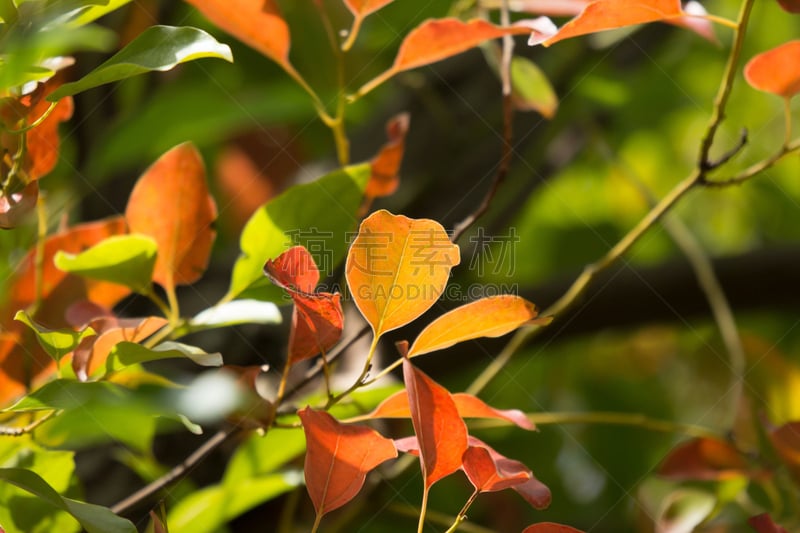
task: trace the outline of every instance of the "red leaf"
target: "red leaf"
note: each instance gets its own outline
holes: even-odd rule
[[[464,393],[454,393],[451,397],[457,409],[459,416],[463,418],[494,418],[509,421],[524,429],[535,430],[535,425],[528,420],[524,413],[516,409],[501,410],[491,407],[475,396]],[[385,418],[409,418],[411,414],[407,392],[399,391],[387,398],[365,417],[370,419]]]
[[[522,25],[501,28],[481,19],[476,19],[466,22],[453,18],[427,20],[414,29],[404,38],[392,67],[357,90],[359,95],[365,94],[399,72],[434,63],[466,51],[487,40],[515,34],[531,34],[531,27]]]
[[[153,279],[168,290],[173,290],[176,285],[191,284],[201,277],[207,266],[215,233],[211,226],[217,213],[213,198],[209,194],[206,182],[204,166],[200,155],[192,144],[185,143],[175,147],[163,155],[140,177],[129,199],[125,214],[131,233],[140,233],[154,238],[158,245],[158,252]]]
[[[295,305],[289,342],[289,365],[300,361],[311,358],[321,353],[325,354],[338,342],[342,335],[344,318],[339,294],[319,293],[314,295],[293,295]]]
[[[709,438],[696,438],[675,447],[668,455],[659,468],[658,473],[668,479],[681,480],[722,480],[747,475],[747,463],[738,450],[726,442]]]
[[[745,67],[744,72],[745,78],[750,85],[759,90],[775,94],[788,99],[800,92],[800,40],[794,40],[757,55],[750,60]]]
[[[190,4],[194,6],[213,23],[222,29],[279,64],[288,70],[293,70],[289,63],[290,34],[288,26],[282,17],[274,0],[185,0]]]
[[[749,525],[759,533],[788,533],[784,528],[776,524],[767,513],[764,513],[759,515],[751,517],[747,521]]]
[[[84,338],[74,351],[72,359],[72,367],[79,380],[85,381],[102,367],[113,347],[122,341],[139,342],[145,339],[160,329],[168,323],[166,319],[159,317],[150,317],[139,319],[118,319],[114,317],[108,317],[94,320],[89,324],[98,335]]]
[[[372,198],[392,195],[399,185],[399,172],[405,148],[405,138],[409,128],[410,118],[409,113],[402,113],[392,118],[387,122],[386,129],[388,141],[381,149],[371,163],[371,174],[365,192],[366,198]]]
[[[582,12],[559,29],[554,35],[541,39],[532,38],[528,44],[542,44],[549,46],[561,40],[597,32],[633,25],[679,18],[686,14],[681,8],[680,0],[597,0],[588,4]]]
[[[12,194],[8,198],[0,190],[0,228],[5,229],[11,229],[17,226],[22,222],[23,218],[35,208],[38,197],[39,189],[37,181],[32,181],[20,191]]]
[[[264,271],[272,283],[290,292],[312,293],[319,281],[320,276],[318,268],[312,256],[304,246],[295,246],[283,252],[278,258],[268,260],[264,267]]]
[[[795,421],[787,423],[769,432],[769,437],[772,444],[779,457],[787,466],[797,479],[800,479],[800,422]]]
[[[327,413],[306,407],[298,412],[303,425],[307,443],[307,450],[305,460],[305,478],[308,491],[319,517],[349,502],[360,490],[364,483],[367,473],[385,461],[396,457],[397,453],[393,441],[382,436],[373,429],[362,426],[350,426],[341,424]]]
[[[448,391],[412,365],[408,359],[404,359],[403,364],[404,379],[408,395],[412,422],[419,445],[422,470],[425,481],[425,490],[429,489],[435,482],[461,468],[462,457],[467,448],[467,428],[458,413],[457,408]]]
[[[544,522],[529,526],[521,533],[583,533],[583,532],[569,526],[548,522]]]
[[[778,2],[782,8],[788,12],[793,13],[800,13],[800,0],[778,0]]]

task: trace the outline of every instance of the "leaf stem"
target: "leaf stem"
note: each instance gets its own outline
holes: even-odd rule
[[[426,484],[425,488],[424,486],[423,494],[419,516],[417,533],[423,533],[425,518],[427,510],[428,496],[430,487]]]
[[[355,15],[353,23],[351,29],[346,40],[341,46],[341,52],[348,52],[352,47],[358,35],[363,19],[363,17],[359,15]]]
[[[469,509],[476,499],[480,492],[476,489],[471,495],[456,517],[453,523],[450,527],[445,533],[455,533],[462,522],[464,522],[467,518],[466,514]]]
[[[31,432],[41,425],[62,412],[62,410],[53,410],[43,416],[24,426],[20,427],[8,427],[0,426],[0,436],[4,436],[19,437]]]
[[[373,340],[372,340],[364,367],[360,375],[348,389],[337,395],[330,397],[323,410],[327,410],[360,387],[364,386],[364,382],[370,371],[374,354],[377,348],[379,337],[373,335]]]
[[[349,164],[350,156],[350,146],[346,131],[345,124],[346,99],[345,92],[345,65],[343,52],[340,48],[337,41],[336,33],[325,9],[320,8],[319,11],[329,42],[336,64],[337,88],[337,99],[335,116],[331,121],[326,123],[332,131],[336,147],[338,162],[343,167]]]
[[[758,175],[765,170],[771,167],[788,155],[795,153],[800,152],[800,137],[784,146],[770,157],[754,164],[732,177],[720,180],[704,180],[702,185],[706,187],[725,187],[733,185],[739,185]]]
[[[731,20],[726,18],[711,14],[697,15],[687,14],[683,17],[691,18],[695,18],[704,19],[709,21],[735,30],[739,28],[737,22]]]
[[[321,513],[317,513],[315,519],[314,523],[312,527],[311,533],[316,533],[319,527],[323,516]]]

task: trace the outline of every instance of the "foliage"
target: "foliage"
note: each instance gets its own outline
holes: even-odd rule
[[[190,0],[172,3],[102,0],[0,0],[0,60],[2,301],[0,308],[0,531],[140,531],[208,531],[269,530],[406,529],[429,530],[555,532],[612,531],[790,531],[800,527],[800,401],[800,364],[793,355],[796,320],[775,309],[764,315],[737,314],[716,253],[748,254],[758,241],[795,241],[798,200],[795,96],[800,90],[797,2],[641,0],[538,1],[466,0],[418,5],[389,1]],[[674,256],[684,256],[711,312],[700,326],[670,306],[680,324],[652,326],[641,295],[619,296],[607,271],[621,261],[638,268],[674,268]],[[501,82],[491,118],[466,96],[444,98],[436,92],[460,76],[482,90],[495,82],[475,73],[476,49]],[[570,329],[609,283],[612,309],[603,316],[628,328],[586,337]],[[537,283],[578,271],[539,312]],[[494,134],[464,142],[473,125],[449,110],[455,99]],[[771,127],[772,99],[740,85],[742,76],[751,88],[781,97],[780,128]],[[488,165],[475,165],[489,141],[500,146]],[[534,144],[514,137],[523,124],[537,130]],[[682,110],[678,94],[714,105]],[[392,214],[396,210],[457,221],[450,232],[434,218]],[[637,51],[650,61],[625,66],[624,54]],[[210,476],[190,476],[221,456]],[[773,23],[776,32],[759,32],[759,16]],[[545,170],[548,184],[534,187],[531,176]],[[676,92],[663,89],[664,61]],[[166,458],[172,441],[185,459]],[[507,236],[486,241],[486,226]],[[127,173],[150,164],[132,184]],[[671,295],[648,286],[668,306]],[[139,481],[113,479],[129,470]],[[533,49],[514,48],[521,35]],[[547,16],[568,18],[560,27]]]

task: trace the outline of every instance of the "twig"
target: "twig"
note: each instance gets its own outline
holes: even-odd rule
[[[504,181],[509,171],[513,154],[513,114],[514,116],[511,80],[511,63],[513,55],[514,40],[512,36],[506,35],[502,39],[503,44],[500,71],[502,83],[503,133],[500,161],[492,182],[486,194],[477,209],[460,222],[454,226],[451,241],[456,242],[488,209],[500,186]],[[501,8],[501,23],[504,27],[510,25],[510,18],[508,4],[508,0],[503,0]]]
[[[542,312],[542,316],[557,316],[576,303],[585,290],[598,274],[615,262],[631,248],[654,224],[695,186],[704,182],[706,173],[715,167],[709,158],[709,153],[719,126],[724,117],[725,109],[736,74],[747,25],[754,0],[743,0],[738,20],[738,28],[734,34],[734,41],[715,100],[714,109],[705,134],[701,141],[697,167],[648,212],[641,221],[599,260],[587,266],[561,298]],[[468,393],[477,394],[503,369],[512,356],[540,330],[541,326],[529,326],[518,331],[500,353],[482,372],[467,389]]]
[[[232,426],[220,430],[206,441],[184,460],[167,473],[114,505],[110,509],[113,513],[120,514],[125,512],[136,505],[174,482],[179,480],[193,470],[203,459],[233,436],[237,434],[245,428],[239,426]]]
[[[31,432],[47,421],[49,420],[61,412],[60,410],[54,410],[24,426],[18,427],[12,427],[0,426],[0,435],[3,436],[19,437]]]
[[[774,165],[786,156],[800,151],[800,138],[792,142],[787,144],[772,156],[766,159],[752,165],[733,177],[719,180],[703,180],[702,185],[708,187],[725,187],[733,185],[740,185]]]

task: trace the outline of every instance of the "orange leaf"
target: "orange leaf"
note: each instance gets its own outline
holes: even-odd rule
[[[0,228],[5,229],[11,229],[19,225],[24,217],[28,214],[35,208],[39,192],[38,181],[32,181],[20,191],[16,193],[12,193],[9,198],[0,191]]]
[[[362,222],[358,235],[352,244],[346,261],[346,277],[354,302],[364,317],[371,325],[376,338],[388,331],[401,327],[418,317],[432,306],[443,292],[452,267],[458,264],[460,259],[458,246],[450,242],[447,234],[439,223],[426,219],[412,219],[381,210],[372,214]]]
[[[521,533],[583,533],[583,532],[569,526],[548,522],[544,522],[529,526]]]
[[[402,113],[392,118],[387,122],[386,129],[388,141],[381,149],[371,163],[371,174],[365,190],[365,197],[370,198],[388,196],[395,192],[399,184],[399,172],[405,148],[405,138],[409,128],[410,118],[409,113]]]
[[[185,0],[196,8],[213,23],[222,29],[279,64],[287,70],[293,70],[289,62],[290,35],[288,26],[282,17],[274,0]]]
[[[748,524],[759,533],[788,533],[784,528],[776,524],[767,513],[764,513],[759,515],[751,517],[747,520]]]
[[[344,2],[353,15],[357,17],[364,17],[378,10],[392,2],[394,0],[344,0]]]
[[[719,440],[708,438],[696,438],[675,447],[669,454],[659,468],[658,472],[661,476],[675,480],[722,480],[747,475],[747,464],[741,453],[728,443]]]
[[[27,137],[28,177],[33,180],[37,180],[52,171],[56,165],[59,157],[59,149],[60,141],[58,133],[58,124],[71,118],[74,108],[72,97],[66,97],[59,100],[48,116],[36,127],[26,133]],[[31,108],[28,123],[34,122],[49,110],[50,104],[45,97],[61,85],[57,78],[53,78],[44,85],[40,98]]]
[[[110,236],[124,234],[126,230],[124,219],[120,217],[113,217],[108,219],[77,225],[47,238],[45,242],[42,264],[40,294],[43,302],[33,319],[49,328],[57,329],[68,325],[65,319],[65,311],[72,304],[81,300],[90,300],[98,305],[112,306],[130,293],[130,289],[121,285],[89,280],[65,273],[55,267],[53,259],[57,251],[64,251],[70,253],[78,253]],[[22,260],[16,269],[16,278],[11,285],[9,302],[0,314],[0,323],[9,323],[17,310],[26,308],[37,299],[36,269],[36,250],[32,249]]]
[[[587,34],[633,25],[678,18],[687,14],[681,9],[680,0],[597,0],[588,4],[582,12],[559,29],[555,34],[542,39],[532,38],[528,44],[542,44],[549,46],[561,40]]]
[[[319,282],[320,274],[313,257],[304,246],[298,245],[287,250],[278,257],[267,261],[264,267],[264,271],[272,283],[290,292],[312,293]]]
[[[785,11],[792,13],[800,13],[800,0],[778,0],[778,2]]]
[[[121,342],[125,341],[137,343],[145,339],[166,325],[168,321],[161,317],[150,317],[139,319],[118,319],[114,317],[98,318],[90,322],[90,326],[97,332],[96,336],[87,337],[83,339],[74,351],[72,359],[72,367],[79,380],[85,381],[104,365],[112,348]]]
[[[463,418],[494,418],[509,421],[524,429],[535,430],[535,425],[528,420],[524,413],[516,409],[501,410],[491,407],[475,396],[465,393],[454,393],[451,397],[456,406],[459,416]],[[399,391],[388,397],[365,417],[370,419],[385,418],[409,418],[411,414],[407,392]]]
[[[19,345],[19,340],[16,334],[8,332],[0,332],[0,406],[3,406],[17,397],[23,395],[26,391],[27,376],[26,373],[26,359],[24,350]]]
[[[339,294],[320,293],[313,295],[294,295],[295,308],[293,312],[293,319],[289,342],[289,365],[300,361],[311,358],[321,353],[325,354],[338,342],[341,337],[343,329],[343,313]]]
[[[131,233],[140,233],[154,238],[158,245],[158,252],[153,279],[168,290],[173,290],[175,285],[190,284],[198,280],[206,269],[215,233],[211,226],[217,213],[213,198],[209,194],[205,177],[205,169],[200,155],[192,144],[184,143],[173,148],[158,159],[139,179],[130,196],[125,214]]]
[[[800,40],[794,40],[757,55],[750,60],[745,67],[744,72],[745,78],[750,85],[759,90],[775,94],[788,99],[800,92]]]
[[[481,19],[476,19],[466,22],[454,18],[428,19],[407,34],[401,45],[392,67],[357,90],[359,95],[364,95],[399,72],[434,63],[466,51],[487,40],[515,34],[530,34],[532,28],[525,25],[518,25],[502,28]]]
[[[452,310],[437,318],[422,330],[409,351],[408,356],[412,357],[446,348],[467,340],[483,337],[500,337],[526,324],[533,323],[545,324],[550,322],[549,318],[534,320],[538,314],[535,305],[518,296],[512,295],[499,295],[481,299],[464,305]]]
[[[319,517],[349,502],[362,489],[367,473],[386,460],[397,457],[397,451],[392,440],[385,438],[369,427],[343,425],[327,413],[306,407],[298,412],[305,432],[307,447],[304,470],[307,488],[318,516]]]
[[[410,406],[412,422],[419,446],[420,458],[426,491],[437,481],[459,469],[462,462],[462,457],[468,446],[466,425],[460,417],[456,406],[448,391],[412,365],[408,359],[403,360],[403,373]]]

